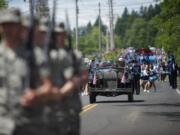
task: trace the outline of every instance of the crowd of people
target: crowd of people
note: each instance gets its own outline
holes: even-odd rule
[[[153,88],[155,93],[157,91],[156,82],[157,81],[165,82],[165,81],[169,80],[169,84],[171,88],[176,89],[177,87],[177,75],[179,71],[178,65],[176,64],[174,55],[167,53],[162,49],[157,48],[143,49],[145,48],[136,49],[136,50],[131,47],[128,48],[123,50],[121,54],[119,55],[117,60],[116,63],[112,63],[112,61],[107,61],[103,62],[95,61],[95,59],[88,63],[88,67],[87,65],[89,75],[89,79],[92,80],[93,78],[94,69],[98,67],[111,66],[117,66],[117,63],[124,67],[126,66],[130,68],[132,72],[131,72],[135,79],[134,80],[134,85],[135,89],[140,89],[141,87],[144,92],[150,93],[151,88]],[[87,86],[84,92],[86,92],[82,95],[88,95],[88,90]],[[139,95],[139,92],[135,93]]]
[[[179,70],[178,66],[175,61],[175,57],[171,53],[167,53],[162,49],[155,48],[151,49],[147,49],[141,48],[136,50],[133,48],[129,48],[125,50],[125,54],[121,55],[122,58],[122,55],[125,60],[126,58],[127,63],[133,63],[130,61],[137,61],[134,63],[140,67],[139,74],[141,76],[137,77],[140,81],[140,87],[142,87],[143,91],[149,93],[151,88],[153,87],[155,92],[157,91],[156,82],[157,81],[163,81],[161,82],[167,81],[167,75],[169,79],[169,85],[174,89],[178,88],[177,87],[177,75]]]

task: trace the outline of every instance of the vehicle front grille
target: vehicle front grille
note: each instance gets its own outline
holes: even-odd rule
[[[107,81],[107,87],[110,89],[116,89],[117,87],[117,81]]]

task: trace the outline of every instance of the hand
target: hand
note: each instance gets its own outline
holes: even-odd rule
[[[36,95],[35,90],[30,89],[26,89],[28,90],[25,90],[25,92],[23,96],[22,96],[20,100],[20,104],[24,107],[28,107],[34,105],[36,102]]]
[[[59,101],[62,100],[63,96],[64,97],[60,89],[56,87],[54,87],[53,89],[52,87],[51,100],[55,101]]]

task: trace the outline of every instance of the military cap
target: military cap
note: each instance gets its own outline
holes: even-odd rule
[[[29,16],[22,16],[21,21],[22,26],[26,27],[30,27],[31,23],[31,17]],[[39,23],[38,17],[36,16],[34,16],[33,19],[33,23],[34,25],[38,25]]]
[[[22,16],[21,21],[22,26],[26,27],[30,27],[31,22],[30,21],[30,16]]]
[[[49,19],[46,17],[42,17],[39,21],[39,30],[43,32],[47,32],[48,31]]]
[[[9,23],[20,23],[21,19],[21,15],[20,10],[19,10],[15,8],[11,8],[9,9],[4,9],[0,11],[0,24]]]
[[[54,31],[57,33],[64,33],[65,32],[65,28],[64,23],[60,22],[62,23],[59,23],[59,25],[56,25]]]

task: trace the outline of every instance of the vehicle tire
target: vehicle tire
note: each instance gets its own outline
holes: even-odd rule
[[[134,99],[133,94],[134,93],[129,93],[128,96],[128,100],[129,102],[133,102]]]
[[[139,86],[136,90],[136,95],[140,95],[140,88]]]
[[[96,95],[94,93],[90,92],[89,95],[89,102],[92,104],[96,102]]]
[[[132,92],[134,95],[135,91],[135,82],[134,77],[132,81],[131,82]]]
[[[137,82],[136,80],[136,95],[140,95],[140,80],[139,78]]]

